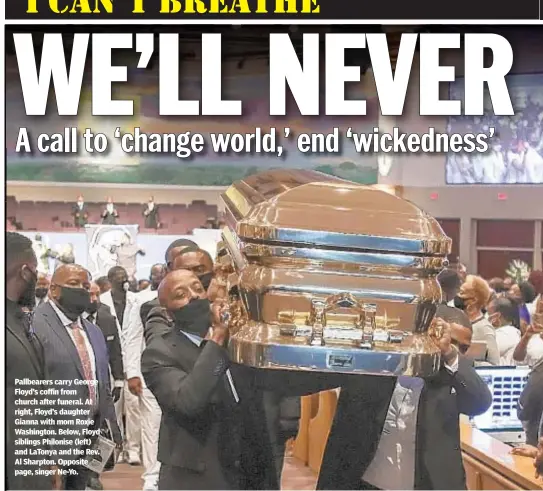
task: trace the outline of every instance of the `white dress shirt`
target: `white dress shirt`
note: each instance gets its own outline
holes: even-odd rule
[[[65,328],[77,351],[77,346],[72,326],[75,322],[80,327],[81,331],[89,357],[91,366],[91,375],[93,380],[97,381],[98,379],[96,369],[96,363],[94,351],[85,329],[83,327],[81,317],[74,321],[69,320],[64,313],[60,310],[53,300],[50,304],[59,318],[59,319]],[[96,401],[98,403],[98,391],[96,387],[95,393]]]
[[[138,376],[144,384],[144,381],[141,370],[141,357],[146,345],[144,335],[144,327],[141,319],[140,310],[142,305],[157,298],[158,292],[148,287],[148,288],[136,294],[128,316],[126,327],[123,331],[123,336],[122,351],[123,363],[127,380]]]
[[[517,365],[513,359],[513,354],[516,347],[520,341],[521,337],[520,330],[510,325],[500,327],[495,330],[496,334],[496,340],[500,356],[500,366],[512,366]]]
[[[418,408],[421,393],[424,387],[423,379],[412,377],[400,376],[397,381],[391,400],[379,444],[375,456],[363,476],[363,480],[379,489],[388,490],[397,490],[414,489],[415,473],[416,435]],[[458,356],[451,365],[444,365],[450,373],[456,373],[458,369]]]

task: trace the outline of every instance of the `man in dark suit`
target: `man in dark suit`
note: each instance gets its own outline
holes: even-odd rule
[[[436,315],[434,335],[442,354],[442,368],[436,375],[423,380],[410,377],[388,378],[364,377],[342,387],[337,410],[321,468],[317,489],[467,489],[460,447],[459,415],[464,414],[474,416],[487,410],[491,403],[491,393],[474,369],[472,361],[463,356],[471,344],[471,323],[463,312],[453,307],[439,305]],[[377,407],[373,420],[361,421],[360,414],[368,415],[368,403]],[[386,411],[379,401],[391,400]],[[395,385],[392,398],[388,394],[391,385]],[[397,450],[401,446],[401,463]]]
[[[77,200],[77,202],[73,205],[72,210],[72,215],[74,218],[74,226],[77,228],[83,228],[87,225],[89,216],[88,212],[88,208],[86,204],[82,195],[80,195]]]
[[[106,206],[101,215],[102,220],[102,224],[107,225],[117,225],[117,219],[119,218],[119,214],[115,206],[111,197],[108,197]]]
[[[539,439],[539,433],[541,418],[543,411],[543,358],[533,367],[529,375],[528,380],[519,399],[518,408],[518,414],[519,420],[523,421],[526,432],[526,444],[531,446],[536,447]]]
[[[144,223],[145,228],[150,229],[155,229],[159,228],[159,216],[158,207],[155,203],[152,195],[149,199],[148,203],[144,205],[143,212],[142,211],[145,221],[145,225]]]
[[[65,381],[66,391],[57,396],[57,401],[52,406],[57,412],[52,416],[56,421],[72,419],[69,429],[78,430],[79,435],[67,434],[62,436],[64,441],[58,448],[74,454],[74,449],[89,457],[88,449],[98,437],[104,420],[115,421],[115,414],[110,392],[107,346],[103,335],[99,328],[81,317],[90,306],[90,274],[79,265],[65,265],[56,269],[52,279],[50,290],[50,301],[40,306],[35,312],[34,325],[37,336],[43,345],[45,362],[50,380]],[[64,489],[85,490],[90,470],[81,463],[75,463],[69,466],[69,472],[64,475]],[[57,427],[65,427],[65,423],[57,423]],[[71,411],[67,415],[67,406]]]
[[[115,317],[111,313],[110,308],[100,302],[100,288],[96,283],[92,283],[90,287],[90,305],[86,312],[88,321],[99,327],[105,338],[108,350],[109,366],[111,375],[114,381],[114,387],[112,391],[113,399],[115,403],[120,397],[122,389],[124,385],[124,371],[122,355],[121,343]]]
[[[33,250],[31,240],[16,232],[6,232],[6,305],[5,364],[6,430],[5,489],[16,490],[53,489],[53,475],[37,475],[38,466],[27,466],[17,461],[16,451],[24,450],[27,446],[16,444],[17,431],[32,429],[39,431],[47,428],[46,420],[49,415],[16,415],[16,410],[31,407],[23,404],[25,400],[37,399],[37,391],[43,387],[31,385],[20,386],[15,381],[26,379],[36,381],[47,380],[47,375],[44,360],[43,349],[33,332],[30,316],[22,310],[30,310],[34,307],[37,276],[37,259]],[[49,446],[43,443],[42,439],[38,438],[39,446],[33,447],[37,450],[49,450]],[[37,420],[37,424],[15,424],[15,419],[29,423]],[[36,390],[36,394],[28,392],[21,394],[21,389],[28,391]],[[56,469],[44,468],[48,471],[54,471],[56,477]],[[33,471],[26,475],[24,471]],[[56,489],[61,489],[57,483]]]

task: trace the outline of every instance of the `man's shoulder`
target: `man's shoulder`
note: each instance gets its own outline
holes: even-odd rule
[[[174,345],[176,334],[171,331],[166,331],[168,332],[158,333],[150,338],[147,343],[144,351],[142,355],[142,359],[148,359],[153,358],[158,355],[161,357],[168,358],[170,357],[175,358],[171,353]]]

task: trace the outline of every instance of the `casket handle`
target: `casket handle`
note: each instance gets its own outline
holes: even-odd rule
[[[308,324],[312,327],[312,332],[310,338],[310,344],[313,346],[322,346],[325,344],[324,339],[324,329],[327,323],[326,318],[326,314],[342,308],[346,308],[354,311],[360,318],[361,324],[366,314],[366,305],[360,302],[350,293],[341,293],[327,297],[324,301],[312,299],[311,310],[308,320]]]

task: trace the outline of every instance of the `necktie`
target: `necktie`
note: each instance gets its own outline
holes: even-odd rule
[[[74,337],[76,348],[82,365],[84,377],[89,383],[89,395],[94,407],[96,400],[96,389],[93,383],[93,378],[90,358],[82,331],[82,329],[76,321],[71,326]]]

